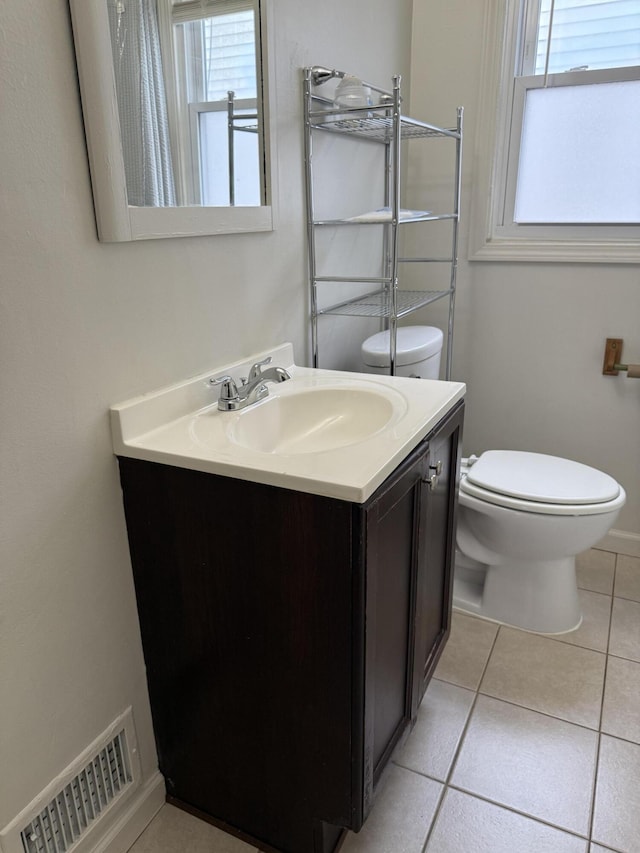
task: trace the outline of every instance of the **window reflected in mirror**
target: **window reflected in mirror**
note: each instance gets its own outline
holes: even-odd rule
[[[128,202],[131,206],[258,206],[266,204],[263,148],[259,9],[257,0],[107,0]]]

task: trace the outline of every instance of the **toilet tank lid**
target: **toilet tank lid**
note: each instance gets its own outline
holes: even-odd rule
[[[490,491],[531,501],[559,504],[587,504],[602,503],[613,500],[620,494],[619,484],[609,475],[584,464],[558,457],[530,452],[494,450],[484,452],[470,468],[467,477],[471,483]]]
[[[397,329],[396,342],[396,364],[401,365],[413,364],[437,354],[442,350],[443,340],[443,333],[439,328],[427,326],[404,326]],[[363,362],[371,366],[389,367],[389,330],[374,334],[362,343],[362,349]]]

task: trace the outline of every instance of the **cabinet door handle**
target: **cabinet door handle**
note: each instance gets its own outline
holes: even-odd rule
[[[439,460],[434,464],[436,465],[430,465],[429,468],[430,470],[435,471],[436,476],[440,476],[442,472],[443,464],[441,460]]]

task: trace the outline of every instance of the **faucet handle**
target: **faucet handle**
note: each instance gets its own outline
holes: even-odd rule
[[[250,370],[247,378],[247,382],[251,382],[259,377],[261,373],[261,367],[268,364],[272,362],[272,358],[273,357],[269,356],[264,359],[258,362],[253,364]]]
[[[210,378],[209,381],[210,386],[222,385],[219,397],[219,401],[225,401],[236,400],[238,397],[238,392],[236,384],[232,377],[229,375],[225,375],[215,378]]]

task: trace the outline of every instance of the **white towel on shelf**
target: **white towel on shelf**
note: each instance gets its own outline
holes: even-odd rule
[[[356,222],[369,222],[373,223],[382,222],[387,222],[391,221],[391,208],[387,206],[382,208],[352,217],[348,218],[347,221]],[[430,215],[432,211],[422,210],[413,210],[401,209],[399,212],[399,218],[401,221]]]

